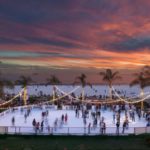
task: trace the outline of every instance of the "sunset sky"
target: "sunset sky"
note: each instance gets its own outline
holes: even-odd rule
[[[36,78],[40,78],[50,74],[56,74],[65,82],[70,82],[77,75],[81,73],[86,73],[90,81],[96,83],[99,81],[98,74],[99,71],[107,68],[111,68],[120,71],[124,78],[123,81],[131,80],[131,75],[145,65],[150,65],[150,0],[0,0],[0,50],[1,72],[9,76],[9,78],[17,77],[21,74],[38,74]]]

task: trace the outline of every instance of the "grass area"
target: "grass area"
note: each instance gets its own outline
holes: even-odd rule
[[[150,150],[150,135],[130,136],[124,136],[120,137],[114,136],[95,136],[91,137],[85,136],[87,137],[77,136],[23,136],[17,135],[19,136],[7,135],[0,135],[0,150],[101,150],[99,149],[112,150]]]

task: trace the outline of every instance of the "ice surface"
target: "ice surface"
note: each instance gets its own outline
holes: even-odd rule
[[[41,113],[46,110],[46,109],[34,108],[33,108],[30,115],[27,118],[26,123],[25,120],[24,115],[26,111],[25,109],[22,113],[20,110],[15,110],[13,113],[11,110],[7,110],[4,114],[3,116],[1,113],[0,120],[0,126],[8,126],[8,132],[12,133],[14,132],[31,133],[35,133],[32,124],[33,119],[35,118],[37,122],[41,122],[42,121],[42,117]],[[56,132],[53,128],[53,132],[56,133],[69,134],[67,133],[74,134],[72,133],[78,134],[82,134],[86,132],[87,133],[87,128],[86,129],[84,128],[83,119],[81,115],[81,110],[80,112],[80,116],[79,118],[75,117],[75,110],[69,110],[65,109],[63,110],[51,109],[47,109],[49,111],[49,114],[47,118],[47,121],[48,122],[44,121],[44,126],[45,127],[43,133],[48,133],[47,126],[54,127],[54,122],[57,117],[59,121],[60,120],[63,113],[65,116],[66,112],[68,116],[68,120],[67,124],[63,124],[62,126],[58,125]],[[116,133],[116,124],[113,123],[113,113],[112,111],[108,109],[109,110],[101,111],[101,116],[103,116],[106,124],[106,133]],[[126,132],[124,133],[134,133],[134,127],[146,127],[146,122],[145,118],[141,118],[139,121],[137,114],[135,117],[135,122],[132,122],[129,118],[129,129],[124,131]],[[98,124],[96,129],[92,129],[91,127],[91,133],[94,134],[99,134],[100,130],[99,124],[99,120],[98,119]],[[122,125],[125,118],[124,112],[121,113],[120,126],[120,132],[122,129]],[[93,124],[93,118],[92,120],[91,114],[89,118],[87,118],[87,122],[86,127],[88,126],[89,123]],[[18,127],[16,128],[15,129],[12,125],[12,117],[15,117],[15,127]]]

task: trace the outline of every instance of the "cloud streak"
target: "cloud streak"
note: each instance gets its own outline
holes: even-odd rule
[[[0,0],[0,7],[0,58],[4,63],[28,65],[32,64],[39,66],[54,67],[75,68],[79,67],[84,68],[121,68],[137,68],[150,63],[150,36],[149,38],[150,30],[150,5],[149,0],[133,0],[135,1],[128,0],[124,1],[116,0],[78,0],[74,1],[66,0],[62,1],[58,0],[44,0],[46,1],[38,0],[34,1],[26,0]]]

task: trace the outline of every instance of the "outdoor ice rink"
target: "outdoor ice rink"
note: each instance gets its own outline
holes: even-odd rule
[[[81,115],[81,111],[80,110],[80,115],[78,119],[75,115],[75,111],[65,107],[63,110],[58,110],[55,108],[46,108],[40,109],[42,108],[34,107],[36,108],[32,108],[31,113],[27,118],[25,122],[24,114],[28,110],[24,109],[22,113],[20,109],[13,111],[12,113],[12,110],[8,110],[3,113],[1,113],[0,118],[0,127],[8,127],[8,133],[34,134],[36,132],[35,131],[32,125],[32,122],[35,117],[36,121],[41,123],[42,119],[42,112],[48,110],[49,114],[47,115],[49,116],[44,119],[44,129],[42,133],[39,130],[39,134],[51,134],[49,133],[58,134],[84,134],[88,132],[88,124],[91,123],[91,129],[90,133],[93,134],[100,134],[100,129],[99,124],[100,120],[98,120],[98,123],[96,128],[94,129],[92,128],[93,120],[91,116],[91,112],[89,112],[89,118],[87,118],[87,120],[86,129],[83,123],[83,119]],[[102,110],[101,113],[101,118],[103,115],[106,126],[106,133],[109,134],[115,134],[116,132],[116,123],[113,122],[113,113],[109,108],[106,110]],[[136,113],[135,118],[135,122],[132,122],[129,117],[129,128],[124,133],[129,134],[134,133],[134,128],[137,127],[146,127],[146,119],[142,117],[139,121],[139,119]],[[62,114],[66,115],[66,112],[68,116],[68,120],[66,124],[61,125],[59,124],[61,119]],[[122,132],[122,128],[123,122],[125,119],[125,113],[123,112],[121,113],[120,124],[120,133]],[[52,128],[54,127],[54,122],[58,117],[58,125],[56,129]],[[15,123],[13,127],[12,125],[12,117],[16,118],[15,119]],[[49,132],[47,128],[49,124],[50,128]]]

